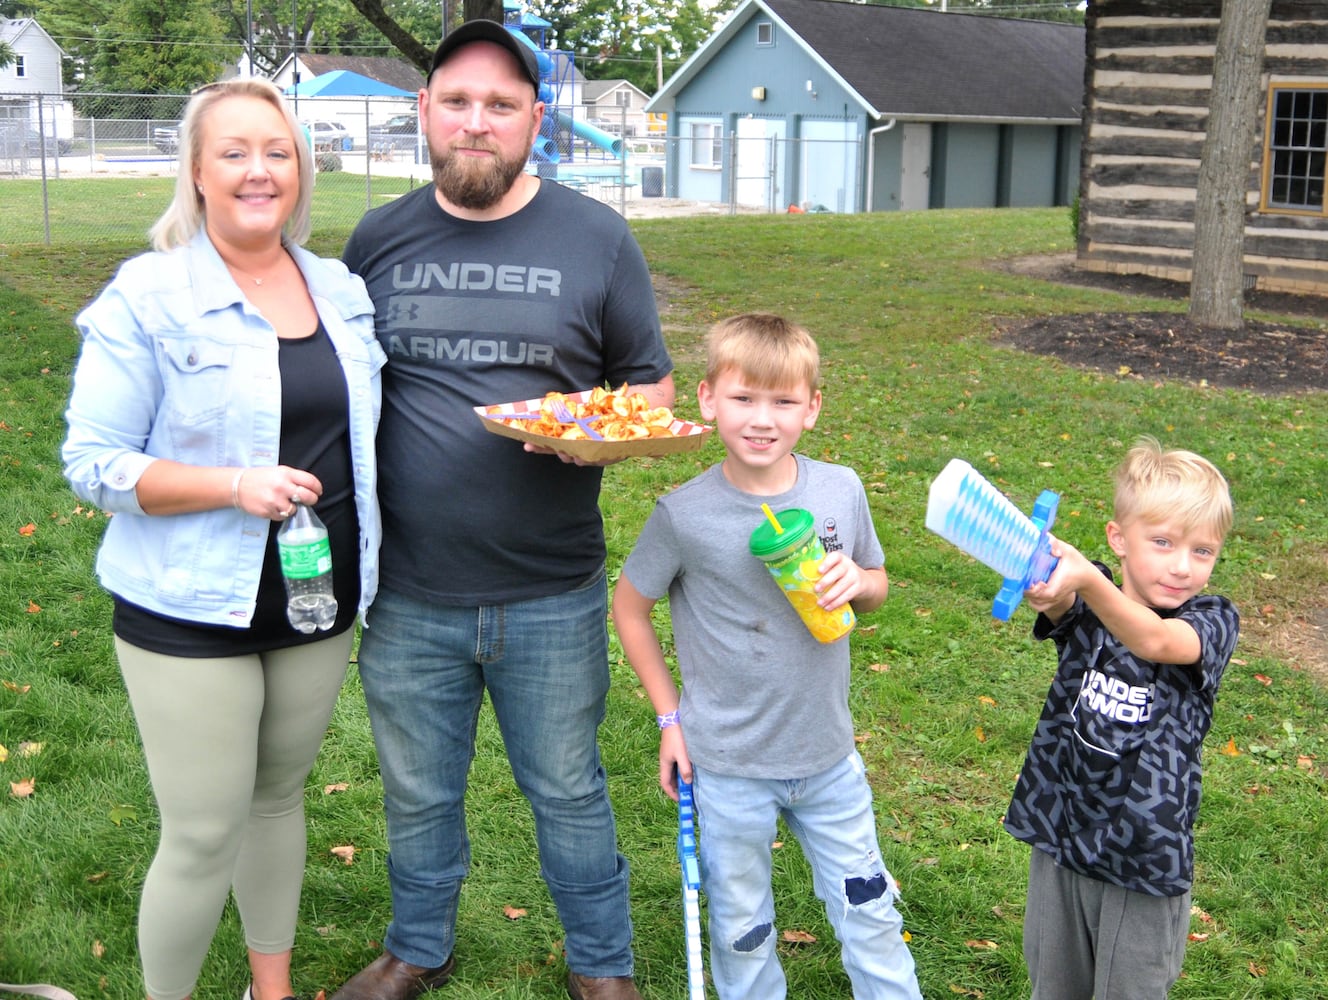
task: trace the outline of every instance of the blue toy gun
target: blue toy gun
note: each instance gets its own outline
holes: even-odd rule
[[[688,1000],[705,1000],[702,954],[702,944],[699,903],[700,876],[695,823],[695,815],[691,784],[685,781],[678,776],[679,829],[677,848],[681,869],[682,896],[686,937],[688,984]]]
[[[993,602],[992,615],[1002,621],[1009,620],[1028,586],[1048,579],[1059,561],[1052,556],[1047,535],[1055,516],[1059,495],[1049,490],[1042,491],[1035,503],[1031,517],[1024,514],[969,464],[953,458],[931,484],[925,526],[1000,574],[1004,581]]]

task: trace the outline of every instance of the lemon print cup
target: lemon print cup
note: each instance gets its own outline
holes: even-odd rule
[[[847,603],[831,612],[819,607],[814,587],[820,578],[818,567],[825,557],[824,549],[814,529],[814,518],[808,510],[795,508],[782,511],[774,515],[783,530],[777,533],[770,520],[763,521],[753,532],[749,542],[750,551],[765,564],[773,577],[814,638],[823,643],[833,642],[848,634],[856,623],[854,612]]]

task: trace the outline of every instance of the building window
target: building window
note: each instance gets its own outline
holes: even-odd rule
[[[697,123],[691,125],[691,147],[690,166],[698,168],[718,169],[722,163],[722,136],[720,124],[714,123]]]
[[[15,73],[17,78],[26,78],[26,67],[25,56],[21,54],[16,54],[14,60]]]
[[[756,44],[759,46],[770,46],[774,44],[773,23],[764,21],[756,23]]]
[[[1273,85],[1270,90],[1264,167],[1263,210],[1325,214],[1325,178],[1328,153],[1328,86],[1293,86]]]
[[[632,107],[632,92],[627,90],[620,90],[615,93],[616,106],[626,108]]]

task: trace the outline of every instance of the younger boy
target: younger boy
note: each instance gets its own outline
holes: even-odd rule
[[[801,433],[814,427],[821,405],[818,350],[807,331],[771,314],[747,314],[720,322],[709,334],[707,372],[697,391],[701,415],[714,423],[727,454],[722,462],[659,500],[623,570],[613,600],[614,620],[623,648],[654,705],[661,730],[659,782],[676,799],[675,773],[694,783],[702,872],[708,903],[713,981],[721,1000],[784,1000],[787,985],[777,954],[770,852],[781,815],[799,840],[814,872],[814,886],[841,944],[843,962],[857,1000],[918,1000],[920,993],[894,901],[897,889],[878,848],[870,789],[855,745],[848,706],[849,646],[844,640],[824,645],[813,638],[766,569],[747,549],[751,532],[764,522],[763,501],[774,509],[803,508],[813,512],[828,557],[822,562],[818,604],[830,611],[848,602],[858,613],[873,610],[885,600],[888,584],[864,489],[853,471],[793,454]],[[651,622],[651,607],[667,593],[683,688],[681,699]]]
[[[1239,617],[1230,600],[1202,594],[1234,516],[1227,483],[1215,467],[1190,451],[1164,450],[1147,437],[1128,452],[1116,475],[1114,519],[1106,525],[1107,542],[1120,561],[1122,584],[1116,588],[1109,569],[1054,538],[1051,549],[1060,561],[1048,582],[1032,585],[1025,597],[1038,616],[1033,636],[1055,641],[1060,662],[1004,822],[1011,835],[1032,845],[1023,950],[1036,1000],[1151,1000],[1164,997],[1180,973],[1189,926],[1194,827],[1201,791],[1200,744],[1210,727],[1218,685],[1237,641]]]

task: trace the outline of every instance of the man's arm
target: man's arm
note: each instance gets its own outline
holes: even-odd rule
[[[656,382],[628,385],[628,392],[638,392],[645,396],[651,407],[665,407],[672,408],[676,397],[676,390],[672,372]]]

